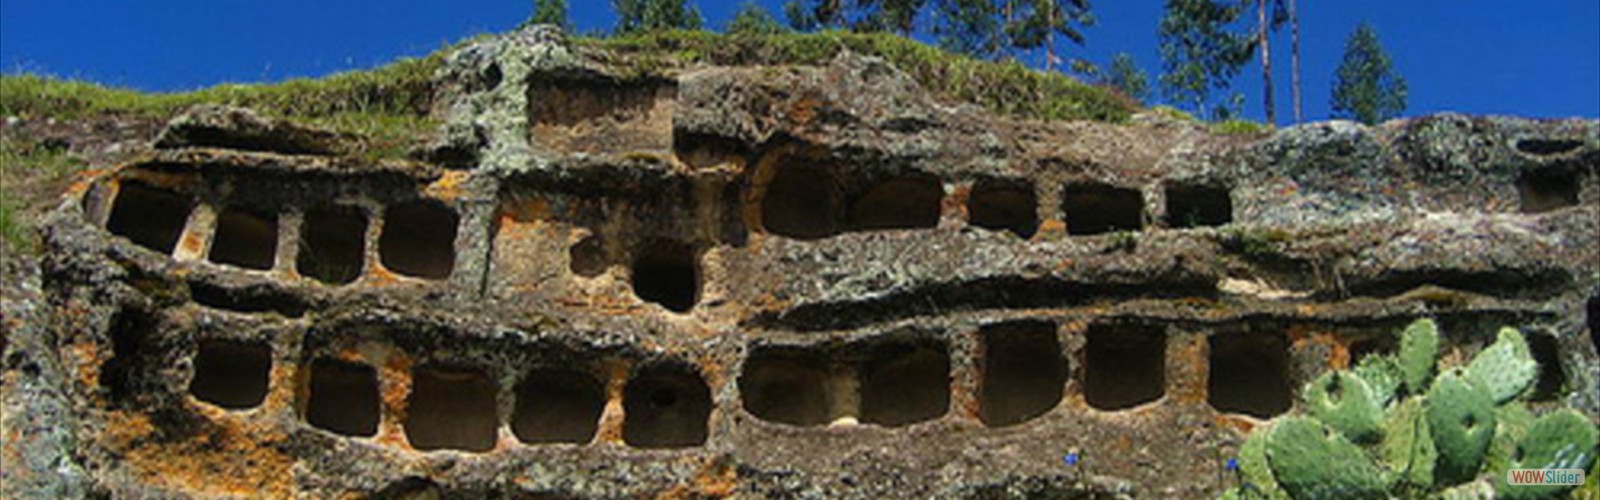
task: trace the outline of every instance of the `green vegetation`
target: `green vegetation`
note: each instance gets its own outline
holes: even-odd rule
[[[1118,90],[1132,99],[1143,101],[1149,98],[1149,78],[1145,71],[1138,65],[1131,54],[1124,52],[1114,55],[1106,72],[1105,83]]]
[[[662,30],[679,29],[695,30],[702,28],[703,20],[697,8],[684,0],[612,0],[612,6],[618,18],[615,30],[616,34],[623,35]]]
[[[1197,113],[1219,119],[1226,119],[1238,115],[1242,97],[1221,101],[1212,97],[1214,92],[1225,92],[1231,84],[1231,80],[1251,58],[1252,35],[1233,32],[1228,27],[1240,19],[1243,7],[1239,3],[1216,0],[1167,0],[1164,14],[1158,29],[1159,47],[1165,71],[1159,79],[1163,93],[1168,102]]]
[[[1138,109],[1138,104],[1117,93],[1083,83],[1060,73],[1036,71],[1016,62],[990,62],[954,54],[899,36],[880,33],[851,33],[832,31],[747,37],[731,37],[703,31],[668,30],[621,37],[575,39],[578,45],[610,50],[644,74],[701,63],[745,65],[824,64],[844,50],[884,58],[917,80],[924,88],[947,100],[970,102],[1007,116],[1048,120],[1076,119],[1121,122]]]
[[[65,184],[80,163],[70,156],[62,145],[27,140],[14,134],[0,135],[0,244],[9,256],[11,252],[31,253],[33,249],[32,235],[26,222],[31,207],[48,204]]]
[[[567,5],[565,0],[535,0],[532,14],[525,24],[541,24],[558,26],[564,30],[568,30],[572,28],[569,18]]]
[[[1379,42],[1376,32],[1369,23],[1361,23],[1347,41],[1342,62],[1336,70],[1332,101],[1332,109],[1336,117],[1352,119],[1368,124],[1374,124],[1398,116],[1407,106],[1408,89],[1405,80],[1393,67],[1391,59]]]
[[[1504,482],[1507,469],[1594,467],[1600,432],[1590,420],[1571,408],[1552,409],[1536,419],[1518,400],[1537,379],[1537,363],[1530,355],[1523,335],[1514,328],[1502,328],[1495,344],[1481,351],[1466,367],[1438,368],[1438,325],[1424,318],[1402,330],[1398,354],[1369,356],[1353,370],[1328,372],[1302,390],[1306,415],[1284,415],[1255,429],[1238,453],[1241,483],[1223,493],[1222,498],[1320,499],[1452,497],[1471,492],[1506,498],[1558,498],[1572,486],[1508,487]]]

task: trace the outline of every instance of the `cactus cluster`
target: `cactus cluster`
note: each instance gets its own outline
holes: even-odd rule
[[[1304,415],[1285,415],[1258,427],[1239,450],[1239,484],[1222,495],[1228,499],[1491,498],[1529,499],[1558,498],[1572,486],[1508,486],[1505,471],[1514,468],[1589,468],[1594,466],[1600,432],[1591,420],[1571,408],[1556,409],[1536,418],[1518,399],[1534,384],[1539,370],[1522,333],[1513,328],[1501,328],[1494,343],[1477,354],[1465,367],[1438,367],[1440,337],[1436,322],[1423,318],[1402,330],[1397,353],[1363,359],[1352,369],[1329,372],[1310,382],[1300,393]]]

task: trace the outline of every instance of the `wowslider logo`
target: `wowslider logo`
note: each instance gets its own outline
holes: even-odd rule
[[[1507,483],[1512,486],[1523,485],[1583,485],[1585,481],[1585,471],[1581,469],[1508,469],[1507,474]]]

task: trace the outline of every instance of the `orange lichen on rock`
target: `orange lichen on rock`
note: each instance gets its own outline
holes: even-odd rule
[[[109,448],[123,451],[125,463],[147,482],[210,496],[233,496],[253,498],[284,498],[291,495],[293,480],[291,470],[294,460],[280,448],[286,436],[268,425],[245,421],[224,421],[201,425],[197,432],[178,436],[157,433],[147,416],[118,412],[109,421],[116,430],[107,432],[107,438],[117,442]]]

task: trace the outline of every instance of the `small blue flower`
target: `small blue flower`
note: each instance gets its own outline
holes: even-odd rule
[[[1228,471],[1238,471],[1240,467],[1239,463],[1237,458],[1229,458],[1225,463],[1225,469]]]
[[[1063,458],[1064,463],[1068,466],[1077,466],[1081,458],[1077,452],[1070,452],[1065,454]]]

